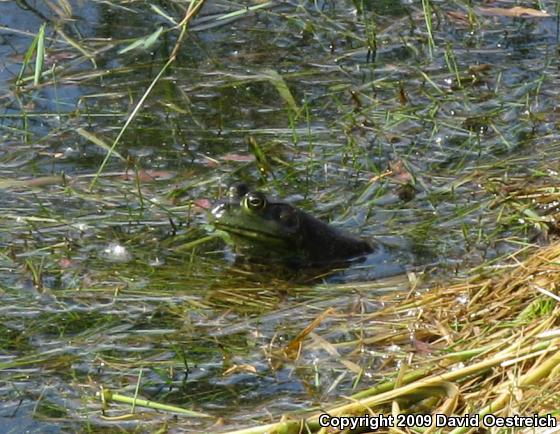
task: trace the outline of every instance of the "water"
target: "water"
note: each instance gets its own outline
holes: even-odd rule
[[[130,412],[130,405],[111,403],[104,414],[96,394],[101,386],[132,397],[138,387],[140,397],[225,417],[223,430],[244,426],[351,394],[356,375],[347,362],[364,369],[356,390],[377,383],[381,364],[397,363],[404,352],[388,362],[389,344],[373,344],[358,352],[361,340],[399,324],[371,324],[366,317],[408,286],[407,275],[379,281],[300,285],[233,266],[218,239],[187,248],[206,235],[204,203],[220,197],[230,182],[245,181],[361,236],[404,240],[424,267],[413,270],[428,283],[467,273],[469,267],[503,257],[543,232],[528,212],[520,219],[520,208],[543,212],[534,204],[519,198],[513,207],[507,200],[510,190],[526,184],[554,184],[558,162],[557,133],[558,68],[556,19],[491,16],[474,9],[475,22],[469,22],[463,3],[434,2],[434,46],[430,51],[421,2],[364,2],[363,11],[352,2],[278,2],[245,14],[244,5],[210,1],[195,20],[177,58],[158,81],[115,147],[123,159],[113,156],[90,188],[109,147],[171,54],[179,34],[164,14],[179,22],[185,14],[183,3],[157,2],[41,1],[0,2],[0,189],[0,312],[2,332],[0,358],[3,432],[42,432],[157,429],[167,423],[175,432],[215,432],[214,419],[174,418],[168,414],[145,411],[130,420],[109,419]],[[47,22],[46,62],[40,86],[33,87],[33,61],[23,74],[24,85],[15,86],[26,53],[42,22]],[[307,337],[298,360],[284,360],[276,354],[330,306],[339,314],[326,316],[313,333],[338,349],[336,355],[316,337]],[[161,26],[165,30],[151,45],[120,52],[138,39],[155,33]],[[551,14],[556,3],[544,1]]]

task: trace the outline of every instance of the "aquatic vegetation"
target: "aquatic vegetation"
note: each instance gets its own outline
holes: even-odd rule
[[[488,414],[555,413],[560,392],[557,378],[558,166],[557,3],[550,1],[529,4],[417,1],[250,2],[53,0],[46,2],[0,2],[0,132],[0,376],[1,416],[8,429],[29,431],[170,430],[177,432],[256,432],[309,429],[320,433],[317,408],[328,408],[338,416],[370,409],[387,413]],[[241,180],[350,232],[396,244],[411,255],[407,274],[371,281],[295,282],[235,264],[233,252],[206,230],[208,205],[223,196],[228,184]]]

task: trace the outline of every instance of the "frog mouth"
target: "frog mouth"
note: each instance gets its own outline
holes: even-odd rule
[[[286,242],[285,238],[275,234],[261,230],[252,228],[251,229],[244,227],[236,225],[225,224],[225,223],[214,222],[213,224],[216,229],[225,231],[230,234],[235,235],[242,238],[249,239],[263,243],[270,241],[277,243],[284,243]]]

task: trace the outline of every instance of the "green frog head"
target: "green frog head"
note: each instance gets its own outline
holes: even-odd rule
[[[315,265],[349,259],[367,254],[373,251],[373,246],[368,242],[344,233],[287,203],[268,200],[262,192],[250,190],[245,184],[238,184],[231,187],[227,199],[217,204],[211,211],[211,222],[227,241],[247,256],[265,260],[279,260],[300,265]]]

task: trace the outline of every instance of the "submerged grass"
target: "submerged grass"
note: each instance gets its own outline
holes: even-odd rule
[[[558,244],[536,251],[533,243],[554,239],[558,231],[558,160],[556,68],[552,30],[520,16],[508,23],[501,17],[485,18],[471,2],[258,2],[244,7],[230,2],[132,2],[80,2],[72,12],[67,1],[45,3],[57,16],[46,21],[39,5],[36,34],[3,26],[0,31],[25,39],[14,89],[1,96],[2,108],[0,265],[2,398],[14,426],[31,415],[43,432],[58,424],[66,429],[136,431],[146,429],[215,432],[255,424],[235,432],[321,432],[316,416],[322,407],[334,414],[433,412],[460,414],[554,412],[558,402]],[[376,281],[298,285],[266,273],[236,266],[214,235],[204,234],[202,213],[230,181],[247,181],[362,235],[412,240],[400,248],[423,260],[409,275]],[[453,284],[434,284],[434,280],[457,275]],[[167,418],[166,411],[181,413],[187,407],[186,418]],[[204,3],[208,13],[191,22]],[[32,410],[18,410],[29,400]]]
[[[182,43],[187,34],[188,27],[190,22],[200,10],[204,4],[205,0],[194,0],[190,2],[183,19],[176,27],[180,29],[180,33],[169,57],[167,61],[163,66],[144,92],[130,114],[113,142],[100,166],[91,182],[89,189],[92,190],[110,158],[115,150],[117,145],[130,124],[134,119],[148,97],[156,85],[166,72],[171,65],[176,59]],[[149,47],[155,42],[161,33],[161,28],[145,40],[141,39],[143,45]]]

